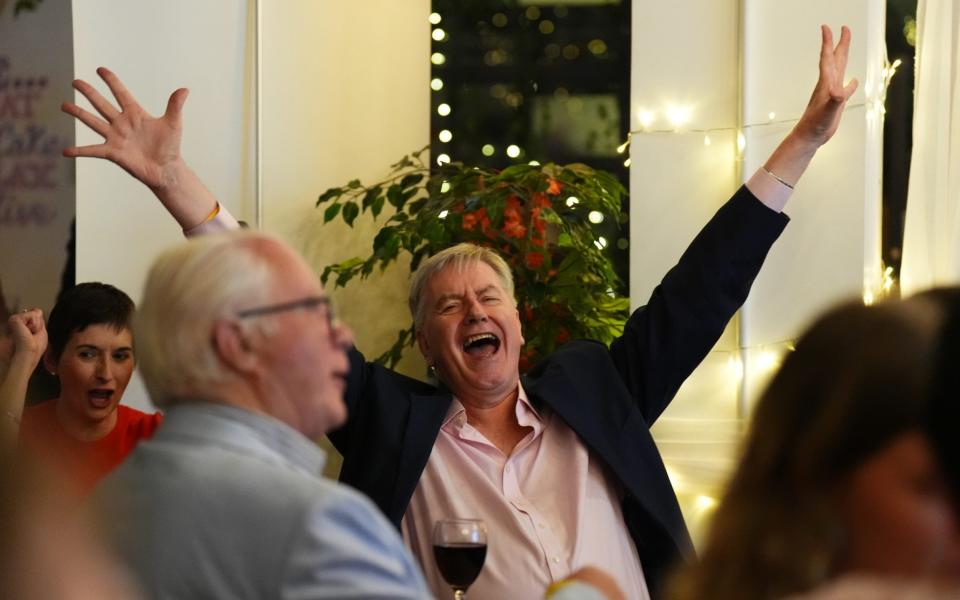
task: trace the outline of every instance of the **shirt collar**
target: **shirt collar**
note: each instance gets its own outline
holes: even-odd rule
[[[314,475],[320,474],[326,462],[326,454],[314,442],[288,425],[274,418],[237,407],[200,401],[190,401],[175,405],[167,411],[164,422],[158,431],[156,437],[190,437],[219,445],[230,446],[265,457],[272,456],[282,462]]]
[[[531,403],[522,385],[518,381],[518,401],[515,406],[515,410],[518,422],[521,426],[533,427],[535,436],[542,430],[544,421],[540,413]],[[466,410],[458,398],[454,396],[441,427],[453,433],[459,432],[467,423]]]

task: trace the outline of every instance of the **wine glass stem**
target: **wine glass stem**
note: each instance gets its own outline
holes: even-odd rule
[[[457,589],[458,590],[454,590],[454,599],[457,600],[464,600],[466,597],[465,591]]]

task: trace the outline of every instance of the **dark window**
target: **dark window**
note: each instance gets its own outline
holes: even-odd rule
[[[886,39],[888,59],[893,64],[898,58],[901,62],[888,87],[885,106],[883,168],[882,257],[886,265],[892,267],[897,277],[900,270],[907,194],[912,148],[913,98],[915,82],[914,69],[917,0],[887,0]]]
[[[630,62],[630,2],[593,0],[538,3],[497,0],[432,0],[432,57],[431,147],[434,160],[443,155],[465,164],[502,168],[517,162],[583,163],[613,173],[627,186],[629,170],[617,149],[629,132]],[[628,288],[628,226],[600,222],[596,231],[610,242],[607,247],[625,286],[619,291],[625,295]]]

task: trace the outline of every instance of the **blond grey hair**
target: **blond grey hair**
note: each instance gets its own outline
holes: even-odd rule
[[[235,315],[238,310],[266,302],[272,297],[274,274],[264,249],[275,244],[285,245],[277,238],[253,231],[237,231],[191,239],[168,250],[157,258],[148,274],[139,311],[136,316],[134,329],[141,373],[153,401],[158,406],[165,407],[187,399],[202,397],[235,377],[222,366],[212,342],[213,325],[217,320]],[[264,327],[257,318],[256,324],[244,325],[250,327]]]
[[[414,319],[415,328],[419,330],[424,322],[426,310],[424,293],[427,285],[432,278],[449,266],[462,270],[471,263],[482,262],[491,267],[497,275],[505,292],[515,305],[513,276],[509,266],[497,252],[488,248],[469,243],[460,243],[435,254],[422,263],[412,278],[408,300],[410,311]]]

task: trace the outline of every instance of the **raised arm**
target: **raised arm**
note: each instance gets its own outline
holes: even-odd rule
[[[667,273],[646,304],[631,315],[623,335],[611,345],[611,353],[619,371],[648,424],[653,423],[674,396],[680,386],[709,352],[736,311],[744,302],[769,250],[786,225],[787,217],[780,212],[816,151],[836,133],[845,104],[857,87],[855,80],[844,86],[843,82],[850,42],[850,31],[844,26],[839,44],[834,46],[830,28],[823,26],[819,78],[809,103],[797,124],[767,161],[698,234],[675,266]]]
[[[115,163],[147,186],[185,231],[190,231],[207,220],[219,207],[217,200],[185,162],[180,153],[182,130],[182,110],[189,91],[183,87],[171,94],[164,114],[157,119],[145,111],[117,76],[102,66],[97,71],[115,98],[117,106],[105,98],[89,83],[78,79],[73,82],[74,88],[87,99],[99,115],[90,112],[71,102],[63,102],[61,109],[81,122],[104,138],[104,143],[66,148],[63,153],[66,157],[89,157],[105,159]]]
[[[800,179],[818,149],[832,137],[838,128],[846,103],[859,86],[855,78],[844,86],[844,79],[852,34],[846,26],[841,27],[840,41],[835,45],[832,31],[827,25],[821,25],[822,42],[819,63],[819,77],[807,107],[796,125],[767,160],[762,169],[748,181],[747,186],[753,194],[770,207],[778,210],[782,209],[792,189]]]
[[[3,425],[0,429],[0,434],[5,442],[12,441],[18,432],[30,377],[47,346],[47,334],[41,309],[34,309],[12,315],[7,322],[14,344],[13,351],[8,363],[8,367],[0,383],[0,409]]]

